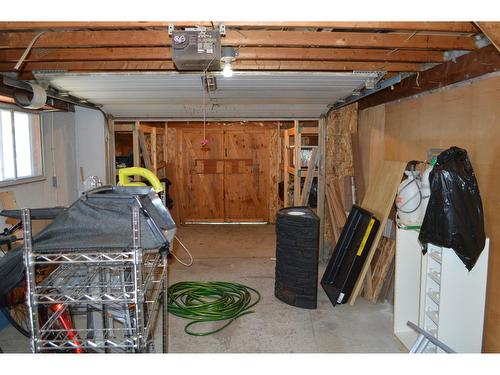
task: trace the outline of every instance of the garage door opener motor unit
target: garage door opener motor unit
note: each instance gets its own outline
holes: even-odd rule
[[[171,35],[172,37],[172,59],[178,70],[191,71],[220,70],[221,49],[220,30],[215,30],[192,29],[190,30],[173,30]]]

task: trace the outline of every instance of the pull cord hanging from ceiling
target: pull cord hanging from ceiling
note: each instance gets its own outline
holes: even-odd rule
[[[202,148],[208,145],[209,142],[206,136],[206,95],[205,91],[209,92],[208,91],[208,86],[207,71],[215,59],[215,54],[214,56],[207,65],[203,72],[202,79],[203,101],[203,139],[201,142],[201,146]]]

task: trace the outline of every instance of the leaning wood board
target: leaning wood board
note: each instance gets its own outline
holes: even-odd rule
[[[372,286],[370,290],[365,290],[364,297],[374,303],[376,303],[380,295],[384,284],[388,275],[390,267],[393,261],[395,254],[395,240],[383,237],[379,242],[379,246],[376,250],[376,254],[372,260],[371,268],[372,272],[371,285]]]
[[[354,305],[355,302],[362,289],[364,280],[378,244],[381,237],[394,202],[398,187],[400,183],[407,163],[403,162],[385,160],[378,164],[377,168],[370,182],[364,198],[361,207],[373,213],[376,218],[380,220],[380,227],[370,249],[362,269],[349,300],[349,305]]]

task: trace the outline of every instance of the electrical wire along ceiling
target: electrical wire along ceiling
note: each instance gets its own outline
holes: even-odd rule
[[[363,87],[366,81],[377,76],[377,72],[334,73],[298,72],[235,72],[233,76],[228,78],[216,73],[216,90],[205,91],[201,73],[150,72],[144,73],[86,73],[36,74],[36,79],[48,81],[52,87],[98,105],[102,105],[102,110],[118,118],[202,119],[205,111],[207,119],[282,119],[293,118],[314,119],[327,112],[329,105]]]

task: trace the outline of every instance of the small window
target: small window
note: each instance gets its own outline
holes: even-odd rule
[[[4,108],[0,108],[0,182],[10,182],[35,177],[43,176],[42,155],[41,128],[39,114]]]

